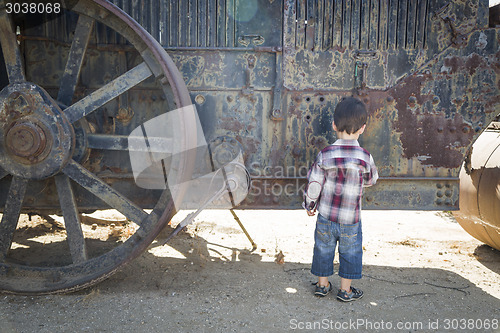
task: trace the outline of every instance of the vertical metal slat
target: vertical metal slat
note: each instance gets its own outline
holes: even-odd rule
[[[341,47],[342,45],[342,29],[343,25],[342,22],[344,9],[343,11],[343,0],[335,0],[333,11],[334,9],[334,11],[332,38],[332,46],[337,46]]]
[[[398,8],[399,0],[388,0],[388,11],[389,15],[388,20],[388,26],[387,30],[388,34],[388,39],[387,41],[388,49],[395,49],[396,47],[396,43],[398,23]]]
[[[376,49],[379,47],[378,38],[378,34],[380,29],[379,25],[380,13],[379,0],[371,0],[369,4],[369,29],[367,30],[368,38],[368,42],[367,49]]]
[[[427,6],[428,0],[418,0],[417,13],[417,21],[418,21],[416,30],[416,34],[415,47],[417,48],[421,48],[425,47],[424,42],[425,35],[426,31],[425,30],[427,18],[426,16],[427,12]]]
[[[145,27],[148,32],[151,32],[151,26],[150,22],[151,18],[149,14],[151,5],[151,0],[142,0],[141,2],[140,15],[140,20],[139,22],[141,26]]]
[[[317,0],[307,0],[306,17],[307,23],[305,27],[306,31],[305,38],[305,48],[309,50],[313,50],[315,41],[315,35],[317,23],[317,12],[316,7]]]
[[[160,0],[151,0],[152,2],[152,6],[151,4],[149,14],[151,18],[150,20],[151,22],[151,30],[150,32],[153,37],[157,40],[159,40],[159,20],[158,11],[160,4]]]
[[[233,47],[236,45],[235,40],[235,0],[226,0],[226,34],[226,46],[229,47]]]
[[[178,42],[177,45],[180,46],[188,46],[189,32],[189,23],[188,19],[189,11],[189,4],[187,0],[179,0],[178,8],[179,26]]]
[[[371,25],[371,0],[362,0],[361,3],[360,24],[359,37],[360,41],[359,46],[360,44],[360,49],[368,49],[370,44],[370,40],[371,34],[370,35]]]
[[[345,47],[350,48],[351,38],[351,1],[347,0],[344,1],[343,19],[343,23],[342,34],[343,32],[342,41],[342,47]]]
[[[179,11],[178,7],[179,5],[178,0],[170,0],[169,3],[169,12],[168,14],[169,20],[168,24],[169,28],[169,46],[172,47],[178,46],[178,40],[179,30],[178,26],[179,14],[178,16]]]
[[[198,37],[197,46],[200,47],[206,47],[207,45],[207,4],[206,0],[198,0],[198,16],[197,14],[198,22],[197,30],[198,32]]]
[[[385,50],[387,47],[387,30],[389,22],[388,17],[389,19],[389,13],[388,2],[385,0],[378,0],[379,6],[379,19],[378,42],[378,47],[381,49]]]
[[[305,23],[306,19],[306,0],[297,0],[296,5],[296,16],[297,14],[296,23],[296,48],[300,49],[305,47],[305,39],[306,27]]]
[[[323,36],[325,23],[324,16],[324,0],[318,0],[316,4],[315,18],[314,35],[314,50],[316,51],[323,50]]]
[[[398,20],[396,35],[396,47],[399,48],[406,48],[407,22],[408,0],[399,0],[398,2],[399,6],[398,10],[398,14],[397,22]]]
[[[189,8],[188,29],[188,39],[187,46],[196,47],[198,44],[197,40],[198,32],[197,24],[198,18],[197,0],[189,0]]]
[[[159,14],[160,18],[159,23],[159,40],[160,44],[164,47],[167,47],[169,43],[168,40],[168,30],[167,26],[168,22],[168,3],[164,1],[161,1],[159,9]]]
[[[226,45],[226,21],[227,17],[226,6],[226,0],[218,0],[217,9],[217,47],[225,47]]]
[[[208,0],[207,3],[207,46],[211,47],[215,47],[216,46],[217,38],[217,5],[216,0]]]
[[[361,22],[362,0],[352,0],[352,4],[351,27],[351,42],[350,47],[354,49],[356,49],[360,48],[360,34]]]
[[[324,1],[323,2],[324,13],[323,18],[323,42],[322,49],[326,50],[332,47],[332,33],[334,16],[333,7],[333,2],[328,0]]]
[[[408,4],[407,22],[406,37],[406,46],[404,46],[408,49],[413,49],[415,46],[416,31],[417,21],[417,0],[413,0],[415,1],[409,1]]]

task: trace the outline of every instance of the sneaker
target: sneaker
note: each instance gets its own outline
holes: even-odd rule
[[[327,295],[332,289],[332,286],[330,282],[328,285],[329,286],[318,286],[320,285],[316,283],[316,287],[315,290],[314,295],[321,297],[323,297]]]
[[[338,301],[348,302],[356,300],[363,297],[363,291],[360,290],[353,287],[351,287],[351,292],[349,293],[344,290],[340,289],[339,290],[337,296]]]

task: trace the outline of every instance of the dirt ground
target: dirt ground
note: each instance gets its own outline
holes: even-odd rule
[[[168,232],[163,232],[145,253],[104,282],[88,289],[67,295],[25,296],[0,295],[0,332],[240,332],[324,331],[380,332],[391,331],[416,332],[483,332],[500,332],[500,252],[480,243],[462,230],[451,215],[440,212],[363,211],[364,265],[364,278],[352,284],[366,292],[360,301],[344,304],[335,300],[335,294],[320,299],[312,295],[314,278],[309,271],[312,255],[315,218],[308,218],[304,211],[236,211],[238,215],[257,245],[255,252],[229,211],[204,211],[189,228],[166,245],[161,245]],[[189,212],[181,212],[174,217],[173,224],[177,223]],[[339,276],[329,278],[334,285],[339,285]]]

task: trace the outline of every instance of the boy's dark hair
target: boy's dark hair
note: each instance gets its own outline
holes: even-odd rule
[[[344,130],[348,134],[354,133],[360,129],[367,121],[367,112],[364,104],[359,100],[353,97],[347,97],[337,104],[334,113],[334,122],[336,127],[338,131],[343,132]]]

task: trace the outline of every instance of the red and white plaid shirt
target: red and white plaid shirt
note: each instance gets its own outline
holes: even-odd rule
[[[363,187],[374,185],[378,178],[378,173],[371,154],[360,146],[357,140],[345,140],[339,139],[333,144],[325,148],[319,153],[315,162],[312,166],[308,173],[308,186],[304,196],[304,208],[311,210],[315,208],[324,217],[332,221],[344,224],[351,224],[358,223],[360,219],[361,202]],[[318,182],[321,186],[321,193],[319,198],[315,198],[310,192],[310,183]]]

